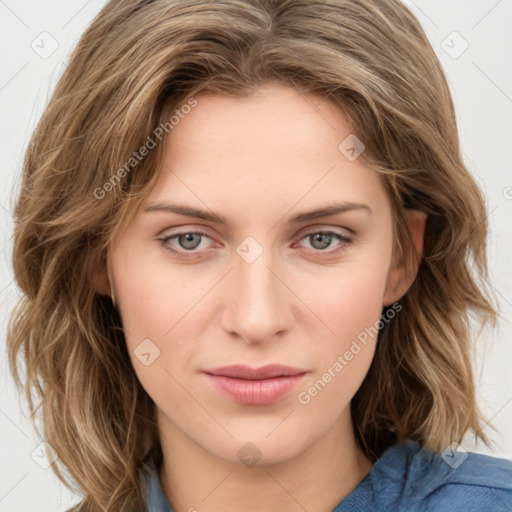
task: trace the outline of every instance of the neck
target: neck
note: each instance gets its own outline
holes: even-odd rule
[[[176,512],[186,512],[191,511],[212,512],[220,510],[243,510],[247,512],[266,510],[322,512],[331,511],[351,492],[370,471],[372,464],[364,455],[356,444],[350,417],[349,408],[324,436],[308,445],[293,458],[269,464],[248,467],[243,464],[222,459],[205,450],[166,419],[159,416],[160,437],[163,454],[163,461],[159,476],[163,491]]]

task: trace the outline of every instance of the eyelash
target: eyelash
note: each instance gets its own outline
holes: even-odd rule
[[[339,232],[327,230],[320,230],[318,231],[314,231],[307,233],[298,240],[300,241],[315,234],[321,234],[331,236],[341,242],[345,242],[336,249],[332,251],[310,249],[314,252],[320,254],[324,254],[327,256],[331,256],[339,253],[346,249],[354,240]],[[192,250],[184,252],[177,251],[166,245],[169,241],[178,237],[181,235],[190,234],[199,235],[210,238],[208,234],[199,230],[197,231],[182,231],[163,238],[158,238],[164,249],[179,257],[187,258],[189,254],[194,254],[200,251]]]

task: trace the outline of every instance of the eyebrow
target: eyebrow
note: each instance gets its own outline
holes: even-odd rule
[[[323,207],[310,211],[297,214],[289,220],[289,223],[296,224],[321,218],[356,210],[357,211],[364,211],[371,215],[372,211],[368,205],[360,203],[348,202],[333,203]],[[150,212],[161,211],[178,214],[228,226],[228,221],[223,215],[210,211],[203,210],[183,205],[157,202],[149,205],[144,212]]]

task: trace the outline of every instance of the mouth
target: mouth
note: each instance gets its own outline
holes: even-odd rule
[[[216,368],[202,371],[214,388],[224,396],[237,403],[248,405],[268,405],[276,402],[288,395],[300,382],[308,372],[300,369],[278,364],[273,364],[254,369],[243,365],[235,365]]]

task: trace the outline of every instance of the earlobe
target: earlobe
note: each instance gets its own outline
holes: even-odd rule
[[[105,271],[98,269],[94,269],[91,276],[91,281],[93,286],[97,293],[101,295],[105,295],[109,296],[111,295],[110,284],[107,276]]]
[[[414,246],[410,246],[404,247],[404,252],[403,256],[397,252],[389,270],[383,301],[383,306],[387,306],[399,300],[408,290],[416,278],[423,253],[425,226],[426,226],[427,214],[418,210],[407,210],[408,227]]]
[[[90,279],[92,284],[94,288],[98,294],[103,295],[112,296],[112,290],[111,279],[109,269],[109,263],[108,261],[105,263],[96,263],[93,267],[93,269],[90,274]]]

